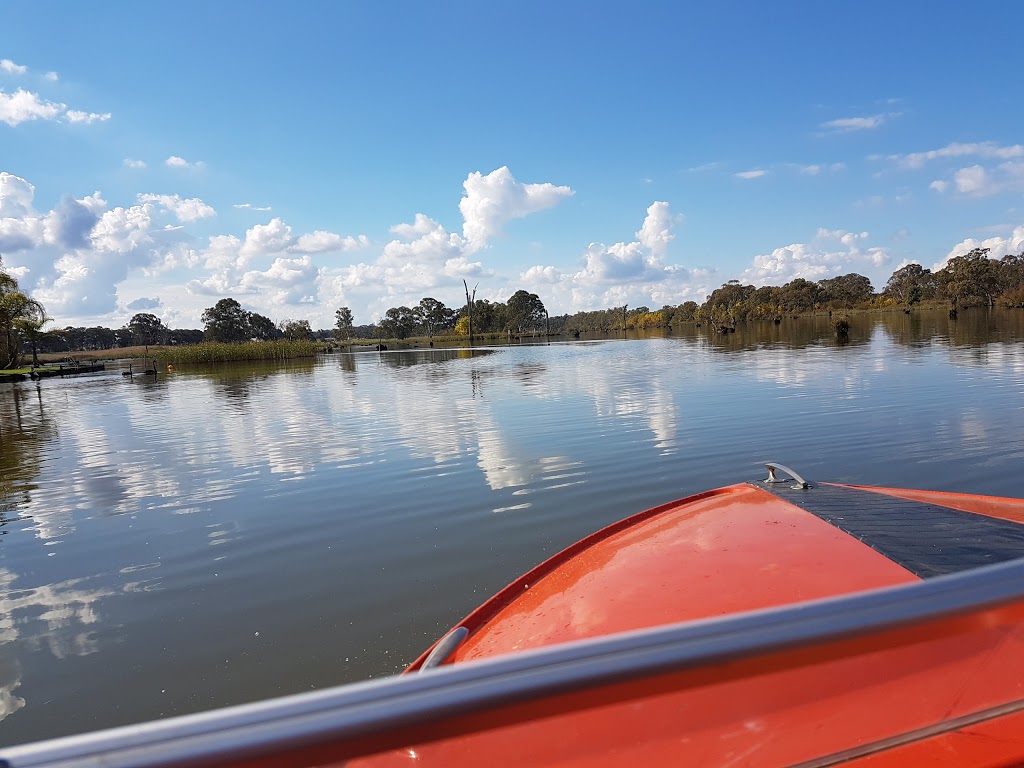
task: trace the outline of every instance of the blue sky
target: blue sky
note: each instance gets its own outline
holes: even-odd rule
[[[537,293],[553,314],[621,305],[657,307],[697,300],[730,278],[762,285],[859,271],[880,287],[898,266],[912,260],[931,267],[978,244],[998,255],[1024,250],[1024,72],[1015,55],[1024,13],[1021,3],[720,3],[688,7],[681,3],[415,2],[94,4],[15,2],[0,6],[0,248],[5,266],[46,305],[56,324],[121,325],[137,311],[151,311],[173,327],[199,327],[201,311],[227,295],[275,320],[308,318],[315,327],[331,327],[336,307],[350,305],[359,324],[377,320],[387,308],[432,296],[455,307],[465,278],[482,299],[503,300],[520,287]]]

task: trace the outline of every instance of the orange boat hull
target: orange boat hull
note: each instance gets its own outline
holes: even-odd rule
[[[1,755],[10,768],[53,766],[424,766],[801,766],[1007,766],[1024,764],[1024,560],[1024,501],[943,493],[824,485],[808,491],[737,485],[693,496],[635,515],[587,537],[510,584],[460,623],[455,644],[438,666],[429,651],[396,678],[14,750]]]
[[[517,764],[564,766],[589,765],[727,765],[768,766],[814,764],[830,755],[843,762],[864,761],[874,765],[938,764],[1004,765],[1024,762],[1024,733],[1019,712],[998,709],[1024,697],[1024,615],[1018,605],[998,616],[909,629],[687,673],[678,689],[666,678],[630,682],[616,694],[586,694],[568,714],[559,702],[535,703],[526,722],[505,725],[506,714],[479,723],[480,732],[419,746],[368,762],[372,765],[415,762],[424,765]],[[916,582],[919,577],[830,523],[759,488],[742,484],[684,499],[637,515],[596,533],[523,576],[459,623],[470,633],[446,663],[456,664],[668,623],[701,620]],[[1024,521],[1024,503],[1017,500],[895,489],[862,489],[1015,522]],[[943,732],[941,724],[966,719],[964,726]],[[409,668],[415,671],[427,654]]]

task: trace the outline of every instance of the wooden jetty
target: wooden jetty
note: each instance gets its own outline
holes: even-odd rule
[[[105,364],[101,362],[86,362],[70,361],[42,367],[33,368],[27,373],[0,373],[0,382],[17,382],[29,379],[37,380],[42,378],[70,376],[96,372],[105,370]]]

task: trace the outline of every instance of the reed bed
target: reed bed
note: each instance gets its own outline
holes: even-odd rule
[[[316,341],[281,340],[277,341],[254,341],[239,343],[206,342],[194,345],[164,348],[161,353],[162,357],[176,364],[187,363],[197,364],[236,361],[271,360],[283,360],[313,357],[318,353],[319,347]]]

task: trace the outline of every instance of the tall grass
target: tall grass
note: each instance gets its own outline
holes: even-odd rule
[[[174,363],[213,363],[233,361],[270,360],[284,360],[309,357],[314,357],[318,351],[318,344],[314,341],[278,340],[280,341],[254,341],[239,343],[206,342],[194,345],[164,348],[161,353],[162,357]]]

